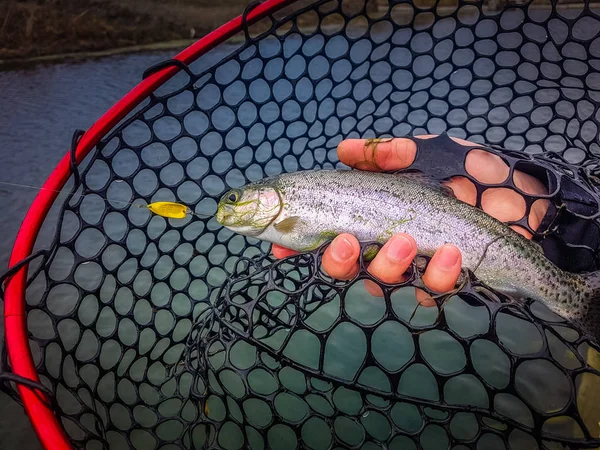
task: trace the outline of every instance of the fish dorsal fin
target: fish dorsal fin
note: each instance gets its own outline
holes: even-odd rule
[[[451,197],[455,197],[453,190],[448,186],[436,179],[431,176],[419,171],[412,171],[401,171],[395,172],[397,175],[411,180],[443,193]]]
[[[292,232],[297,225],[299,224],[300,220],[300,216],[291,216],[279,222],[274,224],[274,228],[280,233],[285,234]]]

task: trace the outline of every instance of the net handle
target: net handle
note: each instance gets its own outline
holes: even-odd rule
[[[6,347],[12,372],[16,375],[36,382],[40,382],[29,345],[25,297],[27,269],[25,265],[6,282],[4,319]],[[58,194],[72,174],[71,152],[69,151],[60,161],[38,192],[27,213],[18,232],[9,261],[9,268],[14,267],[31,254],[40,229]],[[137,106],[158,88],[178,73],[182,69],[176,65],[170,65],[150,75],[144,79],[97,120],[81,137],[75,152],[75,160],[78,165],[106,134],[111,130]],[[43,447],[52,450],[69,450],[73,447],[60,421],[36,391],[20,383],[17,388],[26,412]],[[244,30],[244,21],[241,14],[205,36],[175,56],[176,60],[189,64],[205,53]],[[247,14],[246,23],[251,24],[298,0],[267,0],[254,8]]]

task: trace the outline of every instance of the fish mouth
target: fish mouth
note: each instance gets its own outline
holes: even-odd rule
[[[216,218],[216,220],[220,225],[225,226],[225,221],[231,216],[227,215],[217,215]]]
[[[216,213],[215,218],[218,223],[223,226],[226,226],[226,223],[229,218],[231,218],[232,214],[224,211],[223,205],[219,205]]]
[[[228,228],[235,228],[247,226],[251,226],[250,222],[251,222],[253,216],[252,212],[246,212],[241,214],[229,205],[225,204],[220,204],[217,209],[215,216],[216,221],[221,225]]]

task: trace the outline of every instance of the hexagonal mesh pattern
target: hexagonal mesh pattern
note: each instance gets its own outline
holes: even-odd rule
[[[598,446],[600,410],[593,399],[600,391],[600,354],[584,337],[537,303],[525,308],[486,300],[491,294],[471,283],[436,308],[417,308],[412,285],[420,283],[418,271],[397,291],[385,286],[385,301],[368,297],[360,279],[352,283],[333,281],[318,270],[319,252],[273,262],[267,244],[230,233],[210,218],[223,191],[266,176],[304,169],[337,167],[336,145],[343,139],[443,133],[533,154],[551,152],[574,164],[597,156],[600,49],[600,6],[538,0],[518,6],[462,1],[391,3],[336,0],[310,3],[283,18],[269,17],[268,24],[216,63],[203,60],[201,70],[174,86],[165,86],[97,146],[61,214],[60,231],[51,253],[34,275],[27,291],[28,327],[40,377],[56,394],[61,420],[76,446],[88,449],[222,448],[283,449],[556,449],[571,441],[571,448]],[[165,219],[142,207],[156,201],[176,201],[188,205],[195,214],[183,219]]]

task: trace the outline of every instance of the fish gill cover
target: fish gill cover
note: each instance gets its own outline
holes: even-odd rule
[[[539,1],[501,4],[443,1],[437,3],[317,1],[263,20],[263,27],[235,47],[219,46],[163,88],[100,143],[87,161],[60,213],[59,231],[49,254],[31,272],[27,296],[30,343],[42,382],[53,391],[56,411],[75,446],[88,449],[262,448],[279,449],[532,449],[591,448],[600,446],[600,356],[593,342],[536,302],[525,306],[490,291],[469,276],[459,292],[437,298],[437,307],[418,308],[412,286],[423,286],[415,264],[406,283],[384,287],[385,299],[369,298],[362,284],[366,271],[350,283],[333,280],[319,269],[320,250],[275,262],[267,244],[231,233],[211,217],[224,190],[271,175],[305,169],[339,167],[335,148],[342,139],[443,133],[504,147],[519,161],[537,160],[556,181],[565,178],[584,184],[598,211],[592,176],[597,154],[600,47],[600,4]],[[183,219],[166,219],[138,205],[179,201],[196,213]],[[597,215],[566,210],[595,224]],[[511,179],[501,185],[516,189]]]

